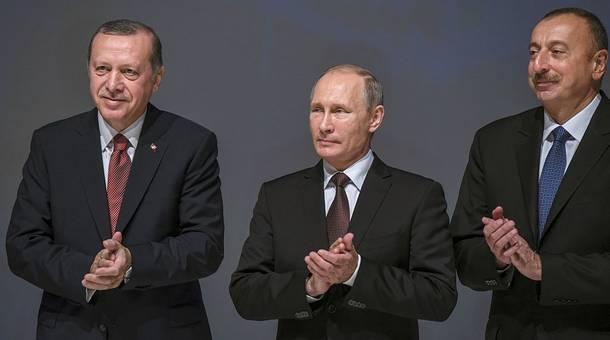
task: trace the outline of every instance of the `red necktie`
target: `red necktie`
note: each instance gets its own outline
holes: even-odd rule
[[[119,214],[131,166],[131,161],[127,153],[127,149],[129,146],[129,142],[127,138],[121,134],[117,134],[113,139],[114,146],[109,165],[108,172],[107,197],[108,201],[109,213],[112,234],[115,234]]]
[[[329,240],[329,244],[331,244],[338,238],[344,236],[347,232],[350,219],[349,204],[344,187],[350,182],[350,178],[343,173],[338,172],[330,180],[335,184],[336,192],[335,197],[330,207],[326,217],[327,225],[327,231]]]

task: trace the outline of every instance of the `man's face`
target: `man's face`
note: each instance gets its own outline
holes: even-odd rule
[[[379,126],[383,118],[383,106],[378,106],[370,112],[367,108],[367,104],[364,95],[364,81],[362,77],[354,73],[343,71],[334,71],[325,75],[319,80],[314,89],[310,106],[310,126],[314,147],[318,155],[338,170],[344,170],[363,156],[368,150],[372,134]]]
[[[545,108],[559,108],[563,107],[580,108],[596,93],[596,85],[603,75],[596,62],[594,43],[587,22],[583,18],[570,14],[566,14],[541,21],[532,32],[529,50],[530,56],[528,71],[529,85]]]
[[[163,72],[162,67],[154,73],[150,60],[152,49],[152,36],[146,32],[138,32],[132,35],[119,35],[97,34],[93,40],[88,69],[91,96],[103,118],[117,131],[123,130],[136,120],[145,110],[151,96],[158,89]]]

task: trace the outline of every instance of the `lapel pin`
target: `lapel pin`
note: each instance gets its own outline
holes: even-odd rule
[[[156,152],[157,148],[157,145],[155,143],[151,143],[150,146],[151,150],[154,152]]]

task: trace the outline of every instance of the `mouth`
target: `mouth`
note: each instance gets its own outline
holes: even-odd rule
[[[101,96],[101,98],[107,101],[116,102],[122,102],[126,100],[123,98],[116,98],[105,96]]]
[[[318,143],[324,145],[328,145],[339,144],[339,142],[338,141],[326,139],[319,138],[315,141]]]
[[[558,83],[558,81],[554,80],[535,80],[534,83],[536,89],[542,91],[547,90]]]

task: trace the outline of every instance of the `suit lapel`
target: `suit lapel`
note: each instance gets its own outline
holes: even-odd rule
[[[602,100],[593,116],[589,125],[573,157],[563,178],[550,210],[543,233],[542,239],[553,225],[553,222],[559,213],[582,182],[590,170],[599,160],[606,151],[610,142],[610,103],[602,92]]]
[[[529,222],[529,228],[519,228],[527,234],[521,235],[532,242],[529,244],[537,244],[538,231],[537,222],[538,168],[539,170],[540,149],[540,145],[542,137],[543,123],[543,111],[541,107],[532,114],[528,115],[524,118],[522,126],[519,132],[521,140],[517,142],[515,146],[517,166],[521,185],[521,191],[525,208],[527,221]]]
[[[124,195],[122,204],[117,224],[117,231],[124,231],[142,199],[154,175],[167,148],[169,141],[161,139],[164,133],[168,130],[171,123],[171,116],[162,113],[152,105],[149,105],[136,150]]]
[[[369,170],[360,192],[349,226],[349,232],[354,233],[354,243],[357,249],[369,228],[391,185],[391,175],[386,165],[376,155]]]
[[[307,228],[307,232],[300,234],[306,237],[312,237],[312,239],[304,243],[313,245],[313,249],[328,249],[329,245],[328,237],[326,228],[325,207],[323,181],[323,175],[322,160],[317,165],[306,171],[304,177],[305,181],[303,185],[301,194],[302,198],[302,215],[301,217],[303,228]]]
[[[81,141],[76,144],[76,161],[81,183],[84,189],[87,200],[87,204],[92,215],[99,235],[102,240],[110,238],[111,232],[109,218],[103,167],[102,160],[99,128],[97,120],[97,108],[82,116],[82,123],[78,131],[81,136]]]

